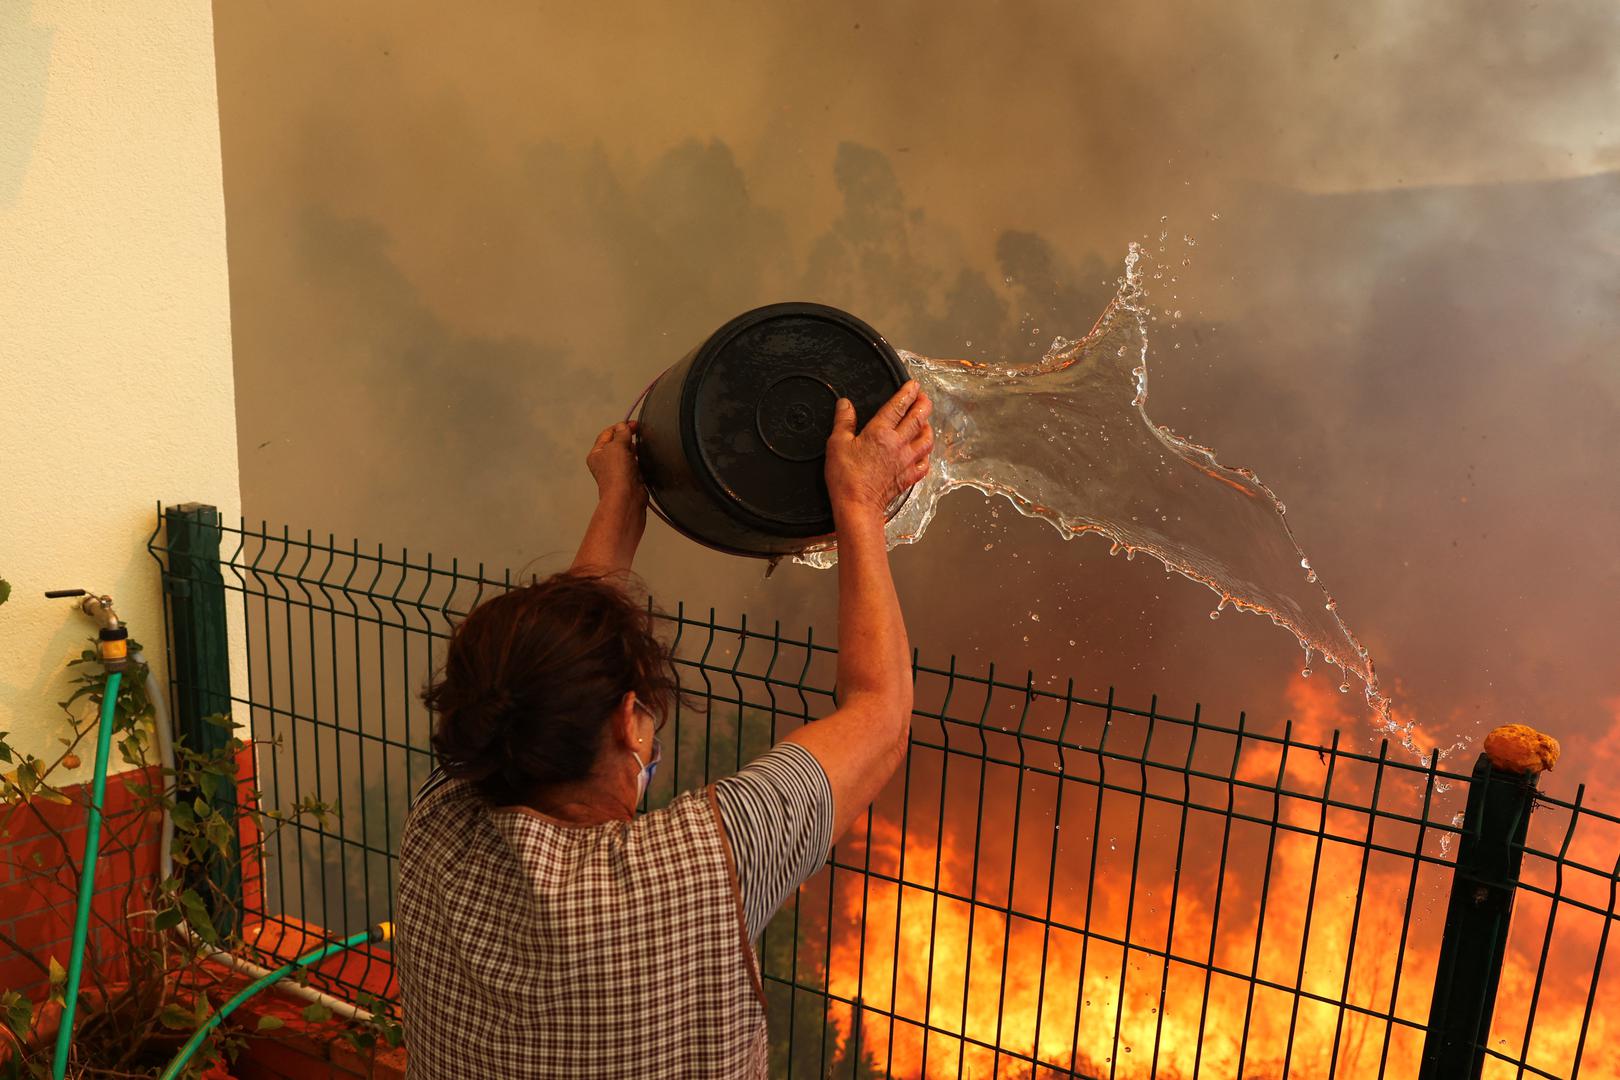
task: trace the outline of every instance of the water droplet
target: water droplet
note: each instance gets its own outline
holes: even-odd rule
[[[1126,552],[1126,557],[1127,561],[1133,561],[1137,550],[1133,547],[1127,547]]]
[[[1024,635],[1023,640],[1026,644],[1030,639],[1028,635]]]
[[[1221,215],[1217,212],[1215,212],[1210,214],[1210,221],[1217,221],[1221,219]]]
[[[1010,285],[1013,283],[1013,279],[1010,275],[1003,278],[1004,284]]]
[[[1313,569],[1306,574],[1306,580],[1313,583],[1318,580],[1317,574]]]
[[[1040,617],[1038,613],[1032,611],[1028,613],[1031,620],[1036,622],[1040,622]]]
[[[1216,610],[1212,610],[1209,614],[1209,618],[1212,620],[1218,619],[1221,613],[1218,609]]]
[[[1069,639],[1068,644],[1072,647],[1076,645],[1075,639]]]
[[[965,341],[965,347],[972,347],[974,342],[970,339]]]
[[[1301,568],[1310,569],[1310,564],[1308,558],[1302,557],[1300,561]]]
[[[1279,501],[1276,504],[1277,513],[1281,514],[1286,514],[1287,510],[1286,505]]]
[[[1178,319],[1182,318],[1183,313],[1181,309],[1175,309],[1173,313],[1173,318]]]
[[[994,543],[986,543],[983,548],[983,550],[988,551],[992,550],[994,547]]]
[[[1336,610],[1336,601],[1329,599],[1325,605],[1325,609],[1329,611]]]
[[[1347,681],[1340,684],[1339,689],[1338,687],[1340,693],[1348,693],[1350,689],[1349,683]]]

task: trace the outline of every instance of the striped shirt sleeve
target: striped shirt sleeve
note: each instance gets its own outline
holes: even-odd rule
[[[832,793],[824,769],[810,752],[794,743],[781,743],[734,775],[715,783],[716,800],[731,844],[749,938],[756,941],[787,897],[822,866],[829,854],[832,826]]]

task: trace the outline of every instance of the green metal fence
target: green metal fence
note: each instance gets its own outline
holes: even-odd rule
[[[1620,1077],[1620,967],[1604,958],[1616,920],[1620,818],[1587,805],[1584,787],[1565,801],[1482,764],[1465,774],[1323,727],[1309,715],[1259,723],[1166,715],[1156,704],[1084,699],[1059,680],[918,658],[911,748],[900,776],[763,935],[759,951],[769,1002],[774,1076],[1212,1077]],[[227,696],[262,745],[253,764],[262,806],[285,809],[307,794],[341,805],[336,822],[299,824],[270,842],[261,865],[243,867],[243,933],[263,952],[363,929],[392,911],[396,847],[409,795],[431,769],[430,718],[417,697],[456,618],[513,583],[510,574],[267,529],[219,525],[208,507],[168,509],[150,544],[173,598],[170,645],[194,639],[197,590],[215,589],[247,668]],[[666,619],[684,682],[708,707],[675,714],[650,804],[733,771],[792,728],[831,710],[835,651],[815,636],[678,606]],[[334,993],[395,993],[387,953],[371,953],[323,976]],[[190,667],[172,666],[176,702],[197,700]]]

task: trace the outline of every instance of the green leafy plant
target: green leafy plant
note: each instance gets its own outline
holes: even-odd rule
[[[404,1028],[395,1015],[392,1004],[369,994],[360,994],[355,1002],[359,1007],[371,1013],[372,1017],[369,1021],[357,1022],[344,1031],[342,1037],[357,1053],[365,1054],[380,1045],[390,1048],[399,1048],[404,1043]]]
[[[146,690],[146,664],[132,663],[124,675],[115,702],[112,737],[121,760],[146,774],[123,779],[133,805],[102,825],[101,867],[154,845],[164,812],[173,818],[172,873],[158,880],[133,875],[116,887],[117,918],[92,910],[92,929],[124,959],[119,965],[84,964],[70,1075],[84,1077],[153,1076],[222,1001],[227,972],[208,960],[213,953],[242,946],[240,898],[219,883],[230,875],[211,872],[222,866],[258,866],[263,848],[281,831],[308,817],[324,825],[338,812],[335,806],[304,797],[288,813],[260,811],[260,794],[238,776],[238,761],[258,742],[239,739],[230,716],[210,716],[209,721],[231,733],[214,750],[193,749],[177,742],[173,768],[159,765],[153,728],[154,710]],[[43,757],[23,752],[0,735],[0,837],[27,823],[49,843],[11,846],[12,875],[12,889],[28,890],[47,908],[71,911],[80,884],[83,835],[66,835],[49,804],[87,808],[87,786],[66,781],[91,756],[107,679],[93,648],[74,659],[76,689],[61,703],[70,730],[59,738],[61,749]],[[50,1075],[52,1029],[65,988],[67,955],[37,958],[31,947],[0,930],[0,947],[31,960],[50,988],[46,1003],[36,1003],[18,989],[0,987],[0,1078],[42,1078]],[[244,1033],[228,1022],[216,1031],[186,1071],[193,1078],[234,1059],[246,1041]],[[140,644],[130,641],[131,655],[140,655]]]

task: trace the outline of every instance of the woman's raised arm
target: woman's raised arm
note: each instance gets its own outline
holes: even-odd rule
[[[869,805],[904,758],[909,734],[913,689],[908,636],[890,571],[884,532],[886,508],[927,474],[933,441],[929,401],[916,382],[908,382],[857,435],[853,405],[841,399],[827,450],[826,476],[837,530],[839,589],[838,709],[826,718],[804,726],[786,737],[810,751],[826,771],[833,797],[833,839],[834,843]]]
[[[613,574],[629,571],[646,524],[647,493],[639,474],[633,442],[637,421],[621,421],[604,430],[597,438],[587,456],[587,464],[598,485],[599,499],[570,570],[574,572]]]

